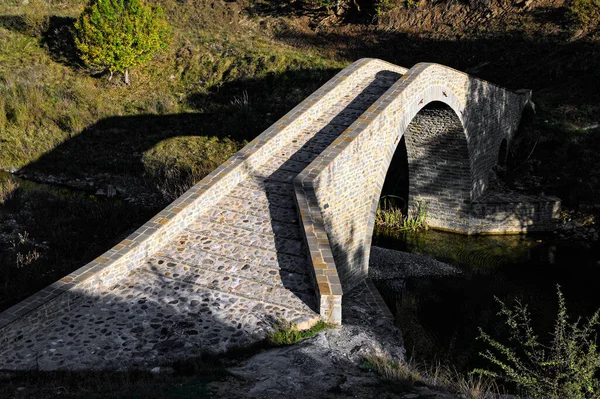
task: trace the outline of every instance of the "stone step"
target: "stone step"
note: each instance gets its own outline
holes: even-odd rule
[[[253,176],[258,178],[262,178],[268,181],[280,182],[285,183],[292,183],[294,178],[298,175],[298,172],[291,172],[281,169],[271,172],[260,167],[254,172]]]
[[[326,118],[333,118],[333,120],[344,120],[348,122],[346,126],[349,126],[365,112],[363,110],[350,108],[343,106],[335,106],[330,108],[324,112],[323,116]]]
[[[243,181],[237,186],[244,188],[248,188],[252,190],[261,190],[270,194],[273,193],[291,198],[295,197],[294,187],[292,183],[287,183],[275,181],[265,180],[267,179],[251,176]]]
[[[361,94],[358,98],[351,95],[347,95],[343,96],[339,102],[334,105],[339,106],[344,106],[350,109],[362,110],[365,111],[376,101],[380,98],[385,91],[381,93],[377,91],[367,91]]]
[[[139,315],[139,325],[146,325],[152,323],[160,323],[165,320],[160,315],[168,316],[175,314],[185,315],[184,320],[193,323],[198,323],[216,330],[221,329],[220,323],[231,325],[230,321],[235,321],[234,325],[250,332],[261,327],[268,327],[272,320],[258,321],[266,315],[279,319],[296,320],[313,316],[314,312],[297,297],[286,290],[278,290],[289,298],[289,303],[293,303],[297,306],[281,305],[269,300],[268,295],[263,295],[267,301],[263,301],[258,298],[251,298],[240,292],[241,288],[230,291],[218,289],[224,285],[220,284],[211,284],[214,279],[201,284],[190,283],[161,277],[151,270],[145,268],[137,270],[121,281],[111,291],[113,297],[127,298],[127,301],[109,304],[109,309],[123,302],[131,311],[118,313]],[[125,329],[132,324],[128,319],[124,319]],[[149,298],[159,298],[160,303],[153,303]],[[205,332],[206,328],[201,328],[200,333]]]
[[[311,152],[309,148],[297,147],[287,147],[284,149],[279,151],[275,156],[287,159],[291,159],[299,161],[308,163],[309,164],[313,161],[319,156],[322,151],[318,152]]]
[[[263,164],[257,169],[258,173],[263,176],[268,176],[272,173],[276,171],[281,170],[289,172],[298,174],[308,166],[308,163],[295,160],[288,157],[272,156]]]
[[[294,143],[290,144],[289,149],[295,152],[299,151],[312,153],[316,154],[320,154],[339,136],[329,135],[317,135],[305,143],[300,144],[298,143]],[[295,157],[292,154],[291,157]]]
[[[234,260],[274,269],[281,269],[291,271],[304,270],[308,270],[306,252],[290,253],[277,252],[234,243],[228,240],[207,237],[203,234],[199,234],[186,231],[179,235],[173,246],[169,245],[164,246],[160,251],[161,256],[169,256],[179,261],[185,262],[189,264],[195,264],[201,261],[203,256],[200,252],[204,252]]]
[[[148,263],[141,268],[136,270],[136,274],[145,273],[149,273],[153,275],[160,281],[172,280],[175,283],[186,283],[251,300],[297,310],[297,311],[310,314],[315,304],[314,295],[300,292],[296,293],[282,287],[268,285],[252,280],[247,280],[242,277],[233,275],[219,273],[204,269],[195,268],[194,272],[186,276],[187,280],[180,280],[172,277],[172,268],[166,265],[170,262],[159,264],[157,260],[156,262]],[[175,293],[179,290],[174,290]]]
[[[287,223],[267,218],[244,214],[228,210],[213,210],[207,213],[208,219],[217,223],[226,224],[230,224],[234,226],[258,232],[262,234],[278,234],[278,236],[286,238],[297,239],[302,237],[299,224],[295,223]]]
[[[229,225],[220,224],[208,221],[199,221],[185,228],[192,234],[204,236],[209,239],[211,238],[223,240],[239,245],[243,245],[251,247],[279,253],[285,253],[293,255],[306,254],[306,249],[304,242],[301,238],[295,239],[285,238],[273,235],[262,234],[257,232]]]
[[[344,115],[340,115],[339,111],[332,114],[323,113],[317,120],[316,123],[321,124],[328,127],[328,131],[330,131],[332,135],[338,136],[357,119],[350,116]]]
[[[298,226],[299,224],[299,216],[296,208],[286,208],[273,206],[270,204],[252,204],[248,203],[244,200],[231,197],[224,197],[218,203],[208,214],[212,216],[209,218],[222,224],[229,224],[240,227],[243,227],[243,223],[248,223],[248,217],[252,216],[267,219],[268,222],[274,221],[281,222]],[[225,217],[224,222],[220,220],[215,220],[217,214],[221,218]],[[237,215],[229,215],[228,211],[235,212]],[[227,213],[227,217],[224,216]],[[238,224],[240,221],[242,224]]]
[[[237,185],[228,195],[228,197],[237,198],[253,204],[265,204],[282,208],[292,208],[296,209],[296,203],[294,197],[281,195],[274,193],[267,194],[264,190],[255,190]]]
[[[399,80],[402,76],[402,74],[392,71],[386,70],[388,71],[381,71],[377,73],[374,77],[368,77],[369,82],[365,87],[379,87],[387,90],[390,87]]]
[[[161,252],[161,256],[157,255],[147,260],[147,266],[161,273],[160,275],[178,280],[194,283],[201,275],[200,271],[205,270],[229,276],[236,276],[245,280],[289,290],[295,293],[314,294],[314,290],[307,275],[288,272],[280,269],[275,269],[258,266],[243,262],[205,253],[189,260],[195,262],[201,259],[201,263],[198,265],[175,259],[171,257],[169,252]],[[176,257],[178,253],[172,253]]]
[[[155,255],[191,265],[216,264],[219,269],[223,266],[227,269],[234,266],[246,267],[246,269],[254,270],[258,268],[265,272],[276,271],[281,276],[292,274],[298,276],[309,275],[309,265],[306,255],[282,254],[284,253],[275,254],[266,250],[258,251],[255,249],[248,249],[245,259],[227,257],[231,254],[220,253],[213,248],[205,249],[201,251],[190,249],[182,244],[180,245],[175,244],[165,246],[159,251]],[[191,237],[196,237],[193,233],[186,234],[185,232],[179,236],[180,240],[178,243],[187,241]],[[223,241],[215,238],[214,241],[218,246]],[[245,246],[237,244],[240,248]]]

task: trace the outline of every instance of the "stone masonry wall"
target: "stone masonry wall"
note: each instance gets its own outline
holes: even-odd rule
[[[409,185],[409,217],[420,211],[426,211],[428,225],[435,228],[462,230],[468,228],[468,207],[471,194],[471,169],[468,145],[462,123],[452,109],[442,103],[432,103],[417,114],[407,128],[405,134],[408,159]]]
[[[529,99],[530,92],[515,93],[443,66],[432,64],[418,64],[412,68],[335,141],[327,150],[298,176],[297,181],[313,187],[323,223],[323,228],[328,238],[332,251],[332,257],[345,290],[367,277],[369,255],[375,214],[386,173],[397,145],[411,122],[420,110],[432,102],[440,102],[446,104],[461,122],[468,147],[470,169],[469,194],[465,201],[469,202],[483,193],[488,183],[489,173],[496,164],[500,144],[504,138],[509,141],[518,125],[522,110]]]

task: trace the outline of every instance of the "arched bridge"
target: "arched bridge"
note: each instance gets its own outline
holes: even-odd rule
[[[558,210],[555,199],[531,200],[501,198],[487,189],[501,149],[510,143],[531,92],[512,92],[441,65],[420,63],[409,70],[375,59],[361,59],[345,69],[262,134],[121,243],[87,265],[8,310],[0,314],[0,368],[118,368],[124,365],[151,366],[209,349],[218,351],[262,338],[275,320],[284,319],[306,328],[320,319],[341,324],[341,295],[366,279],[375,212],[387,171],[400,140],[405,135],[409,167],[410,202],[428,204],[428,223],[433,227],[467,233],[490,232],[520,232],[545,227]]]

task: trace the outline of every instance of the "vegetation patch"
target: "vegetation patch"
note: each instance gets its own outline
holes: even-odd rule
[[[316,324],[309,329],[305,330],[299,330],[294,324],[283,321],[281,321],[275,325],[275,330],[267,336],[267,342],[275,346],[291,345],[312,337],[322,331],[336,327],[335,325],[327,323],[321,320],[319,320]]]
[[[492,363],[499,371],[492,371],[484,369],[476,369],[474,373],[501,379],[515,385],[523,395],[533,398],[571,398],[575,399],[596,398],[600,390],[600,382],[597,377],[600,366],[600,356],[597,345],[597,328],[600,324],[600,310],[596,311],[584,324],[580,318],[573,322],[569,321],[565,300],[558,286],[558,312],[550,345],[542,343],[532,326],[531,316],[526,306],[518,301],[514,309],[509,308],[505,303],[497,299],[501,307],[500,315],[504,318],[510,333],[510,344],[504,344],[491,337],[480,329],[480,339],[487,343],[489,348],[480,354]]]
[[[415,386],[425,386],[439,390],[443,390],[459,394],[463,397],[469,399],[493,399],[498,397],[500,391],[498,387],[492,379],[482,376],[465,375],[452,370],[452,369],[439,363],[434,364],[433,366],[425,364],[418,364],[412,359],[407,362],[397,360],[384,357],[371,356],[367,358],[363,359],[363,368],[374,371],[391,383],[396,384],[405,389]]]
[[[417,202],[413,207],[408,215],[402,213],[402,207],[395,205],[395,201],[391,200],[400,198],[390,195],[382,197],[376,213],[375,225],[381,228],[386,228],[399,231],[410,231],[427,230],[427,204],[423,202]]]

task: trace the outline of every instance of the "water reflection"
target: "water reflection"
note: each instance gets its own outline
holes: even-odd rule
[[[600,275],[600,248],[580,242],[560,242],[550,235],[526,236],[466,236],[435,231],[395,233],[376,229],[373,245],[431,256],[459,267],[463,272],[461,276],[431,277],[408,277],[399,282],[380,281],[376,283],[388,305],[397,316],[397,324],[404,332],[407,351],[418,358],[444,360],[464,370],[487,365],[476,355],[484,347],[477,339],[479,326],[496,337],[504,335],[501,319],[496,314],[500,309],[493,296],[511,304],[516,298],[528,304],[541,339],[549,339],[557,308],[556,284],[560,284],[567,301],[569,315],[590,316],[600,305],[597,285]]]

